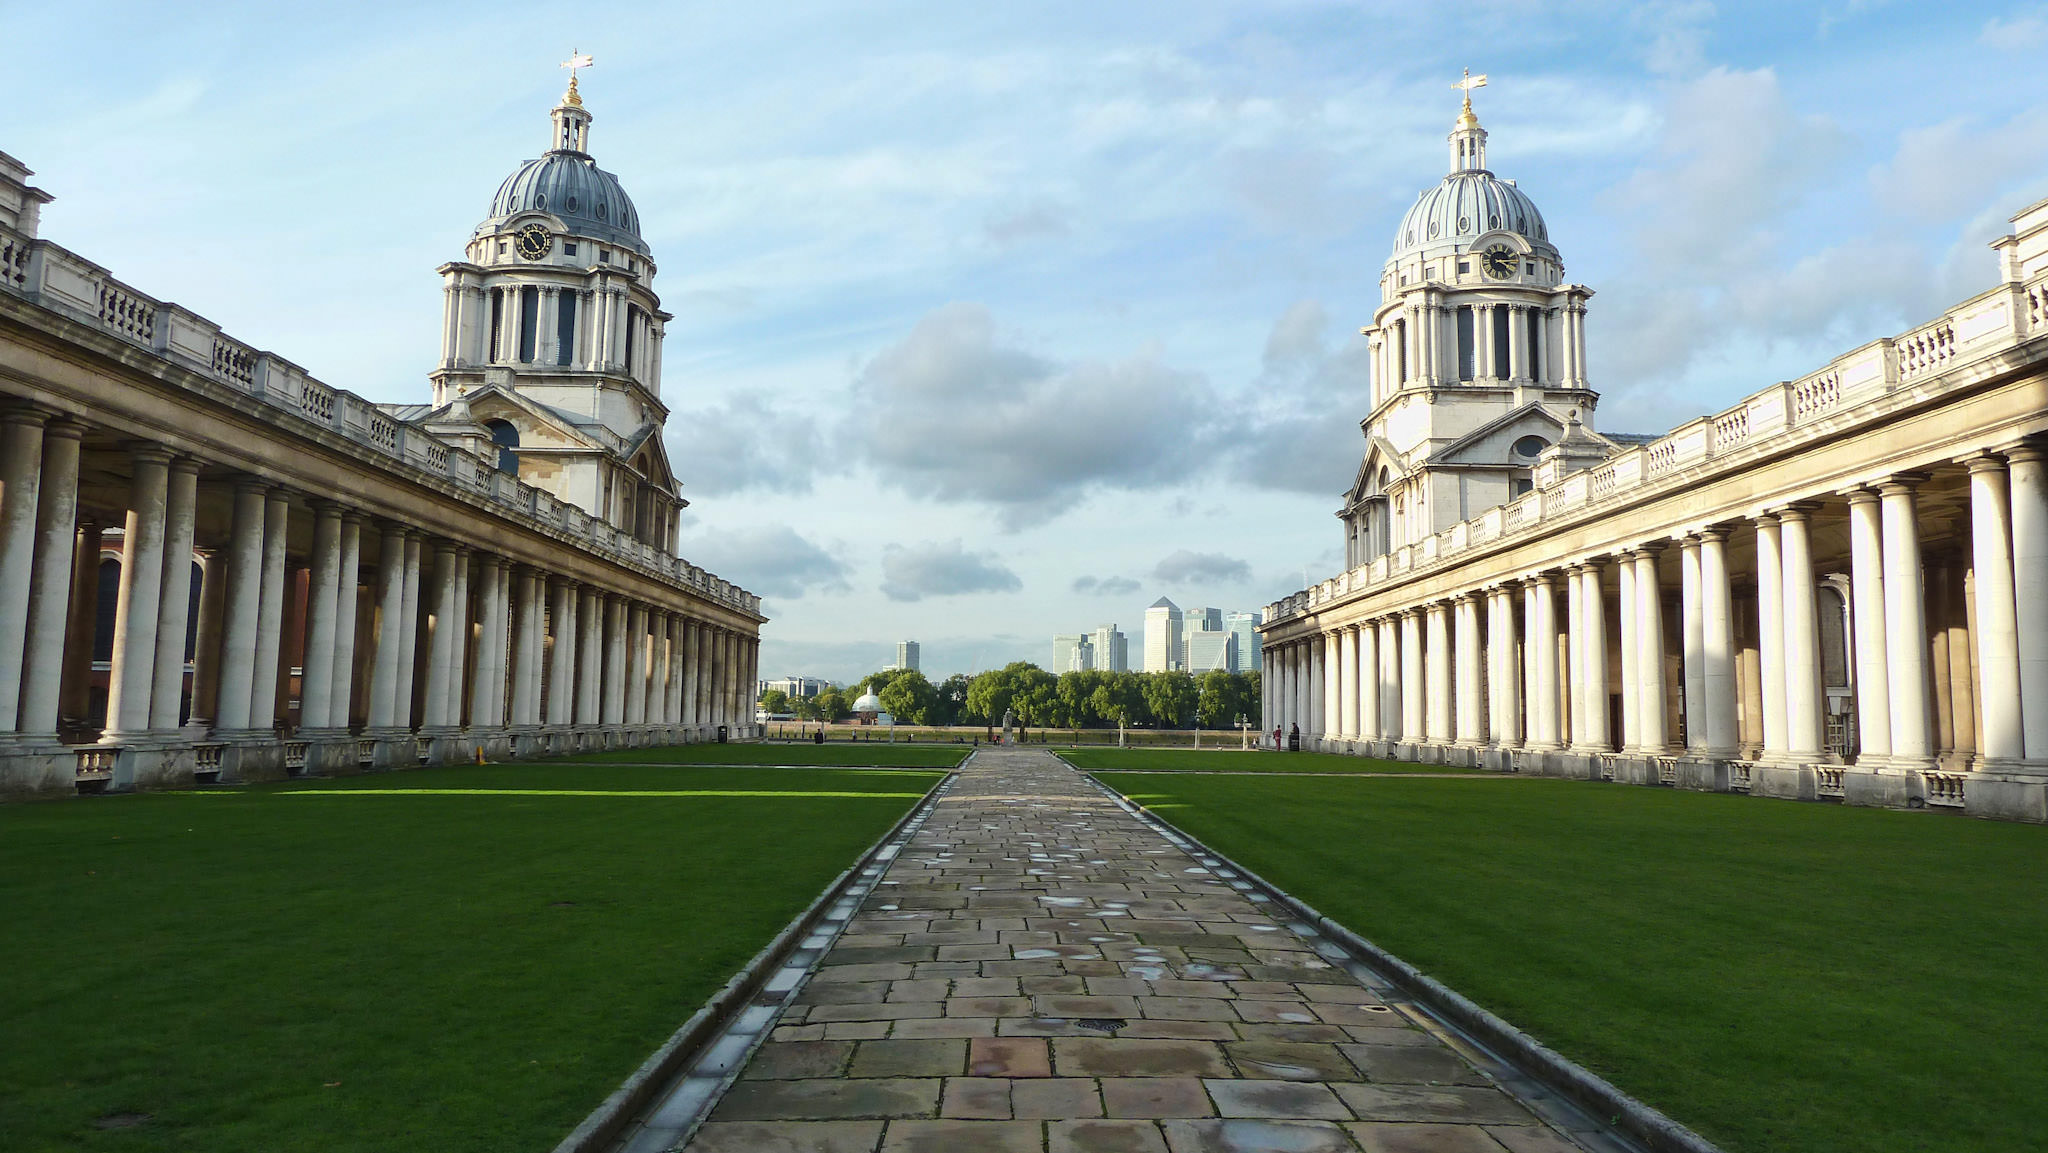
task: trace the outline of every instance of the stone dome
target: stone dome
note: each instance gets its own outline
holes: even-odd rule
[[[1552,251],[1545,223],[1534,202],[1511,182],[1502,180],[1485,170],[1463,170],[1450,173],[1436,187],[1426,190],[1403,216],[1389,260],[1397,260],[1415,253],[1468,248],[1480,235],[1501,229],[1522,235],[1540,250]]]
[[[491,218],[498,221],[525,211],[543,211],[560,218],[573,232],[649,255],[649,249],[641,237],[637,210],[614,175],[602,169],[586,154],[560,149],[524,163],[502,182],[492,201]]]
[[[871,689],[858,698],[851,707],[852,711],[857,713],[864,712],[880,713],[885,710],[876,693]]]

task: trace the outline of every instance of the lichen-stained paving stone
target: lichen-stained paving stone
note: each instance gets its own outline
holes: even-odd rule
[[[1240,1150],[1568,1153],[1585,1147],[1531,1113],[1457,1053],[1321,956],[1280,919],[1112,803],[1071,768],[1041,750],[987,749],[978,752],[883,878],[689,1146],[691,1153],[745,1149],[880,1153],[1017,1149],[1055,1153],[1230,1153]]]

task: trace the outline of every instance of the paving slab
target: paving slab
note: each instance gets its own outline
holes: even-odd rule
[[[893,859],[745,1067],[685,1148],[691,1153],[747,1149],[916,1153],[923,1150],[1052,1153],[1231,1153],[1235,1151],[1565,1153],[1614,1148],[1539,1119],[1445,1041],[1319,952],[1275,904],[1197,860],[1056,758],[1040,750],[1000,748],[979,750]]]

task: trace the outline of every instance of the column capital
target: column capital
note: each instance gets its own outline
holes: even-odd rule
[[[1653,540],[1641,543],[1633,547],[1631,551],[1637,560],[1648,558],[1653,560],[1663,552],[1668,546],[1669,542]]]
[[[1883,496],[1892,496],[1911,493],[1915,488],[1929,479],[1929,474],[1921,472],[1898,472],[1884,478],[1876,484],[1880,492]]]
[[[169,464],[170,469],[175,472],[188,472],[196,477],[205,463],[196,457],[188,455],[179,455],[172,458]]]
[[[59,415],[45,423],[45,436],[80,440],[89,427],[85,422],[66,416]]]
[[[1881,494],[1877,485],[1857,485],[1840,491],[1840,495],[1844,496],[1851,506],[1872,505],[1879,503],[1881,499]]]
[[[2029,438],[1998,447],[1998,451],[2002,452],[2009,463],[2038,462],[2048,458],[2048,446],[2033,438]]]
[[[158,442],[143,440],[124,440],[119,446],[137,460],[160,462],[168,465],[175,455],[168,447]],[[43,416],[35,416],[32,420],[16,421],[4,417],[0,420],[9,423],[32,423],[40,427],[44,422]]]
[[[1973,453],[1960,460],[1971,475],[1990,472],[2004,472],[2007,468],[2007,461],[2005,457],[1989,450]]]
[[[1810,515],[1821,507],[1817,501],[1798,501],[1786,504],[1775,510],[1776,519],[1781,523],[1793,523],[1806,521]]]
[[[0,409],[0,423],[11,424],[23,424],[42,427],[58,414],[53,410],[29,403],[12,403]]]

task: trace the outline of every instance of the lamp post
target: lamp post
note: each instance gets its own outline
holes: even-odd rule
[[[1241,713],[1236,717],[1236,722],[1241,732],[1241,749],[1245,751],[1249,749],[1248,739],[1249,727],[1248,715]]]

